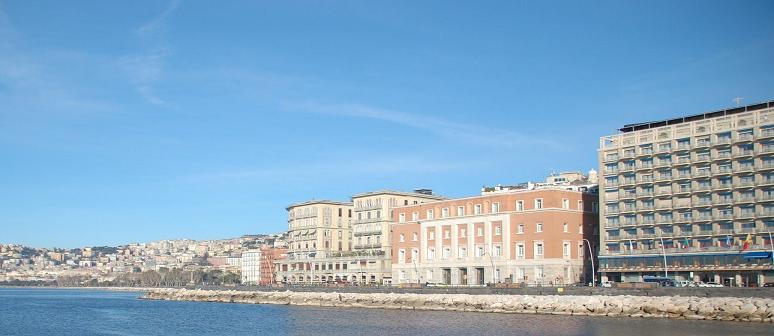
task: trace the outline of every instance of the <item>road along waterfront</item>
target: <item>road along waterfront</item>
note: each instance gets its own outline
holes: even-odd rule
[[[667,318],[677,319],[758,322],[772,323],[774,315],[774,299],[766,298],[741,298],[729,297],[721,298],[646,296],[624,296],[502,295],[433,294],[336,293],[277,291],[273,292],[220,290],[150,289],[141,298],[153,300],[167,300],[289,305],[307,306],[448,311],[595,316]]]

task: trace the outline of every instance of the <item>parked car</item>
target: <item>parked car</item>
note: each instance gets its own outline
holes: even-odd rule
[[[770,282],[769,283],[765,283],[761,286],[764,287],[774,287],[774,283]]]
[[[699,287],[708,288],[713,288],[724,287],[723,285],[716,282],[709,282],[705,283],[701,282],[700,284],[699,282]]]
[[[677,287],[696,287],[696,285],[693,281],[681,280],[683,281],[678,281],[676,284]]]

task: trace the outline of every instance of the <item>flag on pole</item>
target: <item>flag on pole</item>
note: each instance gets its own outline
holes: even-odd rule
[[[748,233],[748,234],[744,242],[742,247],[742,251],[749,249],[749,248],[752,243],[752,239],[751,234]]]

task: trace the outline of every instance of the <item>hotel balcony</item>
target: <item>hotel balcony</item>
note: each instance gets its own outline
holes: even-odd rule
[[[645,225],[653,225],[655,224],[655,220],[653,219],[642,219],[641,221],[640,219],[640,224]]]
[[[713,160],[724,160],[731,159],[732,155],[730,152],[718,152],[713,156]]]
[[[354,236],[358,236],[377,235],[382,233],[381,227],[376,229],[364,230],[362,230],[354,232]]]
[[[635,169],[635,165],[623,165],[620,169],[620,171],[621,173],[626,172],[633,172]]]
[[[734,149],[733,152],[733,156],[736,157],[750,157],[754,155],[755,151],[753,150],[746,150]]]
[[[659,160],[659,161],[655,163],[654,168],[671,167],[671,166],[673,162],[671,160],[665,161],[667,160]]]
[[[617,167],[613,169],[604,169],[604,175],[615,175],[619,173],[619,169]]]
[[[700,215],[693,217],[693,222],[704,222],[711,221],[713,220],[713,216],[703,215]]]
[[[713,169],[713,173],[716,175],[731,175],[729,174],[733,173],[733,169],[729,167],[721,167]]]
[[[642,163],[641,163],[637,165],[637,169],[638,171],[643,170],[649,170],[653,168],[655,166],[651,163],[646,163],[648,164]]]
[[[716,182],[717,183],[713,183],[714,188],[716,191],[719,190],[728,190],[732,188],[733,187],[733,183],[729,182],[724,183]]]
[[[372,243],[370,244],[356,244],[352,247],[355,249],[362,249],[377,248],[381,248],[383,244],[379,243]]]
[[[678,144],[678,145],[675,149],[675,151],[682,151],[689,150],[693,147],[689,144]]]
[[[757,213],[757,217],[760,218],[765,217],[767,218],[774,217],[774,210],[762,210]]]
[[[619,156],[617,154],[615,155],[607,155],[604,157],[604,161],[607,162],[615,162],[619,160]]]
[[[645,191],[641,190],[636,193],[636,197],[639,198],[649,198],[654,196],[654,192],[652,191]]]
[[[754,140],[754,135],[750,133],[740,133],[736,135],[735,142],[739,143],[742,142],[750,142]]]
[[[755,182],[753,181],[738,181],[740,182],[736,182],[734,185],[735,188],[740,188],[753,187],[755,186]],[[772,179],[772,182],[774,182],[774,179]]]
[[[659,218],[657,221],[658,224],[669,224],[673,223],[673,218]]]
[[[637,155],[637,157],[643,157],[653,155],[654,153],[653,149],[641,149]]]
[[[711,143],[710,141],[696,141],[696,142],[693,148],[695,149],[702,148],[710,147]]]
[[[753,196],[739,196],[734,198],[737,204],[740,203],[752,203],[756,201],[756,198]]]
[[[732,214],[728,213],[718,213],[713,216],[714,221],[715,220],[729,220],[733,219],[734,216]]]
[[[670,181],[672,180],[672,176],[671,174],[665,175],[660,174],[654,178],[656,182],[666,181]]]
[[[718,138],[714,141],[712,142],[712,146],[718,146],[727,145],[732,143],[732,141],[731,137],[726,137],[728,138]]]
[[[759,201],[774,201],[774,194],[768,193],[764,193],[762,194],[756,198],[758,202]]]
[[[757,216],[756,215],[754,211],[751,211],[749,212],[740,213],[733,216],[736,219],[753,219]]]
[[[699,163],[709,163],[711,159],[711,156],[709,155],[696,155],[692,160],[692,161],[694,164]]]
[[[758,186],[767,186],[774,185],[774,178],[771,178],[761,177],[755,180]]]
[[[758,163],[755,167],[759,170],[769,170],[774,169],[774,161],[763,161],[765,162]]]
[[[761,154],[767,154],[774,153],[774,146],[765,146],[756,151],[756,154],[760,155]]]
[[[692,192],[697,192],[710,191],[712,188],[710,184],[706,184],[708,185],[697,185],[693,187],[692,188]]]
[[[766,129],[762,129],[759,134],[758,138],[759,140],[763,138],[770,138],[774,137],[774,128],[768,128]]]
[[[696,207],[696,206],[701,207],[706,206],[710,206],[714,203],[710,200],[695,200],[691,203]]]

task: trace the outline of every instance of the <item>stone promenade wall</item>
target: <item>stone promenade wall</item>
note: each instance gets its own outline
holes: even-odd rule
[[[732,297],[718,298],[650,296],[628,296],[506,295],[432,294],[354,293],[292,292],[288,291],[278,292],[196,290],[178,289],[150,289],[141,297],[145,299],[263,304],[275,304],[307,306],[423,310],[539,314],[670,318],[680,319],[765,322],[771,323],[774,318],[774,300],[767,298],[736,298]]]

